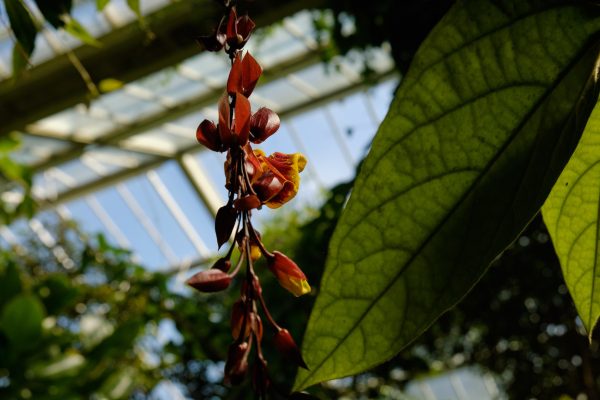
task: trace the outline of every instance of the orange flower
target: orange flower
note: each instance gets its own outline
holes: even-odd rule
[[[274,251],[272,256],[267,259],[268,267],[282,286],[297,297],[310,292],[311,288],[307,281],[305,274],[302,271],[291,259],[278,251]]]
[[[301,153],[287,154],[276,152],[267,158],[262,150],[251,150],[250,146],[246,146],[245,150],[247,155],[246,166],[251,179],[252,187],[262,202],[264,204],[270,208],[278,208],[296,196],[299,188],[300,178],[299,173],[303,171],[306,165],[306,159]]]

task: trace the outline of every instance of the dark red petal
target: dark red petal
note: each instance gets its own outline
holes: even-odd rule
[[[254,89],[262,73],[262,68],[254,58],[248,51],[244,56],[242,60],[242,85],[243,89],[242,93],[247,97],[249,97]]]
[[[249,144],[248,144],[243,148],[245,156],[245,164],[246,170],[250,178],[250,180],[253,184],[257,179],[259,179],[263,172],[262,168],[261,163]]]
[[[235,111],[234,109],[235,116],[233,130],[237,137],[237,144],[244,146],[248,141],[250,130],[251,107],[248,99],[241,93],[237,92],[236,95]]]
[[[300,351],[297,346],[291,335],[287,329],[282,329],[278,331],[274,338],[274,343],[277,349],[282,355],[298,365],[303,368],[308,369],[308,368],[301,355]]]
[[[261,206],[261,202],[259,198],[255,195],[250,195],[237,199],[233,204],[235,209],[242,211],[246,211],[250,210],[255,209]]]
[[[233,96],[237,92],[243,92],[242,83],[242,62],[239,53],[235,56],[228,78],[227,85],[227,92]]]
[[[219,135],[217,128],[213,122],[205,119],[205,120],[201,122],[197,129],[196,134],[196,138],[199,143],[214,151],[221,151],[222,144]]]
[[[224,272],[218,269],[211,269],[202,271],[194,275],[186,281],[186,284],[201,292],[216,292],[224,290],[230,285],[232,278]]]
[[[235,226],[236,221],[238,212],[230,205],[225,205],[218,210],[215,220],[215,229],[219,248],[230,239],[233,230]]]
[[[261,175],[260,179],[255,183],[252,186],[262,203],[266,203],[274,197],[279,194],[284,187],[284,183],[269,170]]]
[[[225,92],[219,101],[218,105],[219,115],[219,121],[218,128],[222,144],[227,147],[230,147],[233,143],[233,136],[231,132],[230,125],[230,109],[229,100],[227,92]]]
[[[238,43],[237,36],[237,15],[234,7],[232,7],[228,18],[226,32],[226,40],[229,45],[233,47],[237,48],[237,41]]]
[[[280,120],[278,114],[268,108],[262,107],[257,112],[252,115],[250,123],[250,140],[254,143],[258,144],[264,141],[278,130],[280,126]]]
[[[255,27],[255,22],[247,15],[238,18],[237,21],[237,27],[236,25],[237,33],[244,39],[244,43],[248,40],[250,35]]]

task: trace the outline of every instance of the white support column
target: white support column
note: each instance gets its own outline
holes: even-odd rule
[[[100,203],[95,196],[87,196],[85,199],[86,204],[89,206],[92,211],[104,226],[112,237],[116,240],[118,245],[123,248],[127,249],[131,249],[131,244],[119,227],[116,225],[105,209]]]
[[[186,153],[177,158],[179,165],[190,182],[196,192],[211,214],[215,217],[218,210],[225,202],[213,186],[210,180],[201,167],[199,163],[192,154]]]
[[[157,173],[153,170],[146,173],[146,175],[151,184],[158,194],[159,196],[184,232],[193,244],[199,254],[204,257],[208,257],[210,255],[210,251],[193,226],[177,202],[173,197]]]
[[[159,231],[146,214],[143,209],[131,193],[124,184],[118,184],[116,189],[135,216],[158,247],[167,260],[170,265],[174,265],[178,263],[177,258],[173,251],[162,237]]]

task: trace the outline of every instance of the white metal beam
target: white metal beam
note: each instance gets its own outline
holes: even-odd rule
[[[124,184],[118,184],[116,189],[136,218],[142,225],[151,238],[165,257],[170,265],[175,265],[178,261],[177,257],[169,245],[163,238],[159,231],[132,194]]]
[[[208,257],[211,253],[208,248],[179,205],[159,176],[154,170],[147,172],[146,175],[149,181],[176,221],[182,229],[188,238],[192,243],[199,254],[204,257]]]
[[[191,153],[186,153],[178,157],[177,161],[182,170],[192,185],[193,188],[207,208],[211,215],[215,216],[219,208],[223,205],[224,201],[214,187],[210,180],[201,167],[197,159]]]

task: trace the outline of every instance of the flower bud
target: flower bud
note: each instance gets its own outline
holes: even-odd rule
[[[268,389],[270,385],[270,380],[268,376],[267,367],[267,362],[261,359],[254,364],[253,371],[252,382],[252,386],[256,394],[261,398],[266,398]]]
[[[253,143],[258,144],[264,141],[278,130],[280,126],[280,120],[278,115],[273,111],[267,108],[263,107],[252,115],[250,122],[250,139]]]
[[[307,281],[305,275],[297,265],[288,257],[278,251],[274,251],[272,256],[267,259],[268,267],[278,280],[281,286],[288,290],[297,297],[310,292],[311,290],[310,286]]]
[[[291,335],[287,329],[280,329],[276,334],[274,338],[274,342],[275,346],[280,353],[289,360],[293,362],[299,366],[303,368],[308,369],[308,368],[301,355],[300,351],[297,346]]]
[[[243,231],[240,231],[236,237],[236,241],[241,252],[246,252],[246,240],[250,240],[250,257],[253,262],[257,261],[261,257],[262,253],[261,249],[259,245],[253,235],[251,235],[247,239]],[[255,230],[255,231],[259,241],[261,237],[259,232]]]
[[[252,287],[255,293],[260,296],[262,293],[262,289],[258,276],[255,275],[252,280]]]
[[[263,326],[262,321],[259,315],[255,313],[251,313],[250,316],[250,322],[251,328],[254,333],[259,343],[262,340],[263,334]]]
[[[246,313],[246,306],[243,300],[239,300],[234,303],[232,307],[231,324],[232,335],[235,340],[239,339],[240,333],[244,324],[244,317]],[[249,317],[246,317],[243,340],[249,336],[251,328],[251,323]]]
[[[226,40],[231,50],[238,50],[242,48],[248,40],[255,27],[255,23],[247,16],[237,17],[237,13],[235,11],[235,7],[232,7],[230,13],[227,24],[226,35]]]
[[[250,348],[247,342],[242,342],[240,343],[233,343],[229,348],[228,356],[225,368],[225,382],[231,383],[233,385],[238,385],[243,381],[248,369],[248,364],[247,360]]]
[[[229,203],[219,209],[216,216],[215,221],[215,229],[219,248],[228,241],[235,226],[237,218],[237,211]]]
[[[232,280],[231,276],[219,269],[208,269],[200,272],[194,275],[186,281],[186,284],[201,292],[217,292],[226,289],[230,284]]]

